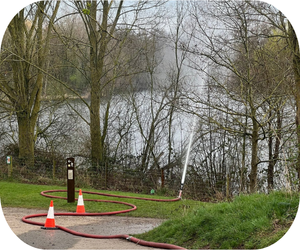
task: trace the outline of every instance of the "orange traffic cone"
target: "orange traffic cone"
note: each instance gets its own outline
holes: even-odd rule
[[[51,199],[50,206],[48,212],[46,221],[44,227],[41,228],[43,229],[58,229],[55,226],[54,211],[53,202]]]
[[[79,193],[79,195],[78,200],[76,213],[85,213],[84,201],[83,200],[82,191],[80,188]]]

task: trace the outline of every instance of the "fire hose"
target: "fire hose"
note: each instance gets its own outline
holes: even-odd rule
[[[108,235],[110,236],[88,234],[75,231],[62,226],[56,225],[55,228],[60,229],[73,235],[91,238],[104,239],[114,239],[118,238],[125,239],[129,241],[140,245],[158,248],[171,249],[184,249],[182,247],[170,244],[162,243],[151,242],[138,239],[132,236],[124,234],[116,235]],[[184,166],[181,183],[180,190],[178,198],[172,199],[161,199],[147,198],[126,196],[116,195],[104,193],[84,191],[82,193],[121,198],[125,198],[145,200],[151,201],[162,202],[171,202],[180,201],[182,193],[186,175],[190,152],[193,141],[193,137],[194,131],[196,124],[196,118],[194,115],[192,130],[187,150],[186,159]],[[123,210],[119,211],[96,213],[54,213],[54,215],[59,216],[96,216],[113,215],[118,214],[125,213],[136,210],[138,208],[134,205],[126,202],[107,200],[88,199],[84,199],[84,201],[105,202],[121,204],[131,207],[130,209]],[[47,216],[47,212],[42,214],[36,214],[25,216],[22,219],[23,222],[35,225],[44,226],[44,224],[30,220],[31,218]],[[48,190],[41,192],[41,196],[42,195],[49,198],[64,199],[68,199],[64,197],[50,195],[45,193],[62,192],[67,192],[67,190]]]
[[[160,243],[145,241],[126,234],[112,235],[96,235],[78,232],[62,226],[56,225],[56,228],[77,236],[85,237],[89,238],[106,239],[125,239],[129,241],[143,246],[147,246],[151,247],[169,249],[184,249],[182,247],[170,244],[164,243]],[[84,201],[103,202],[122,204],[132,208],[124,210],[110,212],[94,213],[74,213],[70,212],[60,213],[54,213],[55,216],[96,216],[113,215],[118,214],[125,213],[136,210],[138,208],[134,205],[126,202],[109,200],[88,199],[84,199]],[[179,197],[174,199],[157,199],[137,197],[125,196],[94,192],[82,191],[82,193],[113,197],[122,198],[126,198],[144,200],[160,202],[173,202],[181,200],[181,191]],[[36,222],[28,219],[47,216],[47,213],[40,214],[35,214],[24,216],[21,220],[26,223],[40,226],[44,226],[44,223]],[[49,198],[64,199],[68,198],[63,197],[46,194],[46,193],[61,192],[68,192],[65,190],[48,190],[41,192],[41,196],[42,195]]]

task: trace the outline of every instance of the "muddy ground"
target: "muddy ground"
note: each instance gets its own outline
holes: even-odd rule
[[[27,224],[21,221],[21,218],[26,215],[42,213],[47,213],[47,211],[43,210],[4,207],[3,210],[7,223],[15,234],[23,241],[30,246],[41,249],[154,249],[152,248],[140,246],[122,239],[94,239],[75,236],[60,230],[43,230],[38,226]],[[103,235],[128,234],[130,235],[142,233],[148,231],[161,224],[164,221],[159,219],[127,217],[121,216],[77,217],[56,216],[55,221],[56,225],[63,226],[79,232]],[[46,217],[41,217],[39,218],[33,218],[32,220],[45,223]],[[57,212],[64,212],[62,211],[54,211]]]

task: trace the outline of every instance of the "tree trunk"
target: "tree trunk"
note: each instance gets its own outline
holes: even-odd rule
[[[90,56],[91,78],[91,94],[90,117],[90,125],[91,147],[91,154],[92,166],[98,170],[100,165],[102,164],[102,154],[101,139],[100,116],[100,100],[101,92],[100,79],[102,74],[103,62],[103,57],[101,61],[98,58],[98,43],[99,35],[97,31],[97,1],[93,1],[89,3],[91,4],[90,11],[90,28],[89,32],[90,46]],[[102,54],[100,56],[104,57]],[[102,50],[105,48],[101,48]]]
[[[24,110],[23,112],[21,112],[17,113],[17,116],[19,132],[18,137],[19,135],[19,157],[21,164],[26,166],[29,167],[33,167],[34,163],[34,146],[35,142],[34,135],[34,131],[35,123],[32,122],[30,118]]]
[[[281,114],[279,108],[277,111],[277,124],[276,131],[274,131],[276,139],[275,141],[275,145],[274,154],[273,153],[273,138],[272,134],[274,134],[271,132],[272,128],[271,125],[269,126],[270,132],[269,141],[269,157],[268,174],[267,178],[268,184],[268,190],[269,192],[273,189],[274,185],[274,167],[278,159],[279,155],[280,144],[281,136],[281,127],[282,129]]]
[[[253,127],[252,138],[252,150],[251,163],[250,182],[250,191],[251,193],[255,193],[257,190],[257,175],[258,161],[257,157],[258,149],[258,131],[259,127],[257,122],[254,114],[254,116],[252,116]]]
[[[243,138],[242,151],[242,162],[240,178],[240,188],[239,192],[242,193],[245,191],[246,177],[246,171],[247,173],[246,166],[246,133],[247,119],[246,122]]]
[[[243,193],[245,191],[246,181],[246,175],[247,171],[246,166],[246,143],[247,135],[246,135],[248,123],[248,119],[247,114],[248,116],[248,110],[246,106],[245,108],[245,112],[246,116],[245,117],[244,132],[243,136],[242,151],[242,164],[241,169],[240,184],[240,188],[239,193]]]
[[[164,168],[161,168],[161,188],[164,188],[165,177],[164,172]]]
[[[226,179],[226,196],[227,202],[229,200],[231,195],[230,194],[230,181],[231,183],[230,179],[230,176],[227,172]]]
[[[101,135],[100,126],[100,99],[99,95],[95,89],[97,88],[94,83],[93,85],[92,83],[91,90],[91,96],[90,117],[90,126],[91,146],[91,152],[92,166],[98,168],[101,163],[102,159]]]
[[[269,192],[273,189],[274,183],[274,164],[275,166],[273,159],[273,139],[271,131],[270,130],[270,134],[268,142],[269,154],[269,161],[267,173],[268,191]]]
[[[270,118],[269,125],[269,136],[268,140],[269,158],[269,162],[267,172],[268,193],[269,192],[273,189],[274,183],[274,164],[275,166],[273,159],[273,134],[271,122],[273,121],[271,120],[272,114],[272,110],[270,110],[269,115],[269,120]]]
[[[99,26],[97,22],[97,1],[88,1],[89,6],[90,10],[90,16],[88,23],[89,28],[90,56],[91,80],[91,94],[90,117],[90,125],[91,147],[91,152],[92,166],[97,168],[99,171],[99,165],[104,166],[104,144],[106,133],[104,127],[102,135],[100,124],[100,109],[102,90],[103,85],[101,85],[101,81],[103,76],[104,59],[107,52],[107,48],[110,37],[108,37],[108,15],[110,8],[108,1],[103,1],[103,5],[101,29],[99,30]],[[119,11],[120,11],[122,7],[122,3],[120,3],[113,27],[111,28],[110,33],[112,35],[118,19],[120,15]],[[107,124],[108,114],[108,110],[106,115],[104,123]]]

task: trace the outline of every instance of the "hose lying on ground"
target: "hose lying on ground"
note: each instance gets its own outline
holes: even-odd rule
[[[143,246],[147,246],[151,247],[169,249],[184,249],[182,247],[170,244],[162,243],[151,242],[138,239],[129,235],[124,234],[116,235],[107,235],[109,236],[101,235],[96,235],[83,233],[72,230],[62,226],[56,225],[56,228],[60,229],[71,234],[78,236],[90,238],[105,239],[117,239],[115,238],[124,239],[130,241]],[[138,208],[134,205],[126,202],[118,201],[106,200],[88,199],[84,199],[84,201],[105,202],[121,204],[131,207],[130,209],[123,210],[110,212],[94,213],[73,213],[69,212],[63,213],[55,213],[54,216],[96,216],[113,215],[123,213],[125,213],[136,210]],[[152,201],[161,202],[172,202],[177,201],[181,199],[180,197],[173,199],[157,199],[137,197],[124,196],[93,192],[86,191],[82,191],[82,193],[92,194],[97,195],[114,197],[136,199]],[[40,226],[44,226],[44,223],[36,222],[28,219],[39,217],[47,216],[47,212],[42,214],[35,214],[24,216],[21,220],[26,223]],[[41,192],[41,195],[51,198],[64,199],[68,199],[64,197],[55,196],[46,194],[46,193],[61,192],[68,192],[65,190],[49,190]]]

